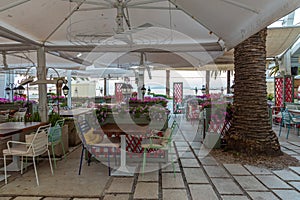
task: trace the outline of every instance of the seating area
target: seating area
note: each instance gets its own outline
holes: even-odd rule
[[[300,74],[300,0],[266,0],[262,1],[220,0],[47,0],[2,0],[0,4],[0,200],[300,200]]]
[[[183,138],[189,138],[191,132],[196,132],[197,127],[193,125],[183,117],[176,116],[175,120],[178,127],[177,134],[173,135],[172,149],[176,154],[176,159],[174,159],[174,169],[171,163],[163,165],[161,169],[157,171],[147,172],[142,175],[142,165],[140,165],[140,173],[136,173],[134,177],[120,177],[108,176],[108,168],[100,162],[93,161],[88,165],[87,160],[83,159],[82,166],[82,174],[78,176],[78,169],[81,153],[81,146],[79,146],[66,155],[66,160],[62,159],[57,161],[57,167],[54,171],[54,175],[51,175],[48,160],[40,160],[38,167],[40,183],[40,187],[36,188],[36,184],[28,184],[28,181],[32,181],[36,178],[33,168],[29,166],[22,177],[17,173],[9,177],[8,185],[1,185],[1,195],[8,197],[30,197],[39,199],[46,198],[65,198],[69,200],[72,198],[76,199],[93,198],[122,198],[132,196],[141,199],[153,198],[160,194],[158,187],[152,187],[152,185],[161,185],[162,189],[162,194],[164,198],[175,199],[174,195],[178,196],[178,199],[187,199],[188,194],[197,199],[200,191],[203,198],[208,198],[212,195],[216,200],[219,195],[223,196],[227,192],[232,192],[230,198],[250,197],[255,199],[256,195],[271,195],[275,199],[279,197],[282,199],[293,199],[298,192],[297,187],[293,186],[294,181],[300,180],[299,167],[292,167],[282,170],[273,170],[246,165],[239,164],[221,163],[212,156],[206,150],[199,142],[197,137],[192,141],[187,141]],[[297,149],[300,142],[299,138],[294,133],[290,133],[288,141],[284,137],[280,137],[283,151],[295,152],[294,156],[298,156]],[[216,181],[222,181],[226,175],[226,183],[230,182],[236,188],[241,189],[232,190],[229,188],[222,189]],[[274,189],[273,183],[266,182],[261,176],[269,176],[277,181],[281,180],[283,185],[278,186]],[[245,185],[239,177],[245,176],[250,178],[261,186],[258,188],[254,185]],[[294,176],[293,181],[282,179],[281,173],[287,173]],[[153,163],[147,162],[145,168],[153,167]],[[244,169],[240,173],[246,174],[237,176],[237,169]],[[279,126],[274,126],[274,131],[279,132]],[[86,187],[82,186],[91,182],[96,183]],[[204,187],[206,190],[204,193],[199,190]],[[257,170],[265,175],[256,174]],[[201,173],[207,173],[208,176],[202,176]],[[47,185],[51,185],[51,190],[48,189]],[[219,170],[214,173],[213,169]],[[289,189],[285,188],[289,184]],[[251,186],[251,191],[247,190]],[[260,188],[264,188],[263,193]],[[18,186],[18,190],[14,189]]]

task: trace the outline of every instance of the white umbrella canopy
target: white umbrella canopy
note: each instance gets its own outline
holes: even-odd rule
[[[148,55],[148,61],[153,64],[162,64],[168,66],[172,65],[174,54],[181,54],[184,50],[190,57],[197,58],[200,66],[212,61],[248,37],[300,6],[300,0],[269,0],[257,1],[235,0],[192,0],[188,1],[180,0],[74,0],[14,0],[2,0],[0,4],[0,51],[11,52],[34,50],[38,47],[44,46],[46,51],[56,56],[66,58],[77,66],[83,62],[87,57],[78,57],[79,53],[90,55],[95,46],[101,53],[119,51],[128,53],[133,50],[144,52]],[[184,59],[178,58],[178,67],[190,67],[194,64],[187,64]],[[162,49],[165,48],[170,49],[169,61],[161,58],[168,58],[166,51],[153,51],[153,49]],[[169,30],[170,34],[166,37],[166,31],[158,31],[154,32],[155,28],[162,30]],[[127,66],[135,62],[140,61],[129,60]],[[52,64],[47,59],[47,65],[56,66]],[[150,30],[147,34],[143,34],[145,29]],[[116,18],[118,14],[122,16],[121,20]],[[83,64],[92,65],[91,61]],[[186,38],[192,38],[192,43]],[[207,54],[209,59],[203,59]],[[199,44],[202,48],[194,47]],[[161,43],[163,37],[165,43]],[[172,35],[174,32],[181,33]],[[182,45],[179,49],[177,45]],[[168,44],[169,40],[173,43]]]

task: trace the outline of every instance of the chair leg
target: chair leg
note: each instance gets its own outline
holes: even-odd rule
[[[282,124],[280,124],[279,137],[281,134]]]
[[[4,154],[4,166],[5,180],[5,184],[7,184],[7,175],[6,162],[6,154]]]
[[[23,156],[21,156],[21,174],[23,174]]]
[[[33,162],[34,168],[36,179],[37,184],[39,187],[39,183],[38,176],[36,168],[35,157],[33,157]]]
[[[88,159],[87,163],[88,161],[88,166],[90,166],[91,160],[92,155],[91,154],[88,150],[87,152]]]
[[[114,153],[115,165],[117,165],[117,149],[118,148],[114,147]]]
[[[49,161],[51,172],[53,176],[53,169],[52,165],[51,158],[49,150],[47,150]]]
[[[55,153],[54,146],[55,145],[51,144],[52,154],[53,155],[54,167],[56,170],[56,162]]]
[[[146,158],[147,150],[145,147],[143,155],[143,160],[142,173],[142,178],[144,176],[144,172],[146,163]]]
[[[108,147],[108,164],[109,176],[111,175],[110,161],[110,155],[109,151],[110,149]]]
[[[82,150],[81,154],[80,163],[78,175],[82,174],[81,173],[82,164],[83,156],[85,148],[83,144],[82,146]]]
[[[175,166],[174,161],[173,163],[173,159],[172,157],[171,162],[173,170],[174,178],[176,177]]]

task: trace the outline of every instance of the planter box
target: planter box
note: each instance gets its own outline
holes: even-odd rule
[[[77,130],[75,126],[74,121],[73,119],[67,119],[69,120],[65,120],[65,125],[69,126],[68,127],[68,143],[70,147],[72,147],[76,146],[81,143],[81,140],[78,135]]]
[[[220,134],[212,132],[207,132],[203,143],[204,143],[205,147],[211,149],[216,148],[220,148],[220,143],[221,139],[220,138]]]

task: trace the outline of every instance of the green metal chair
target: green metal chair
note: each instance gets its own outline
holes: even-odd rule
[[[54,166],[56,169],[56,161],[54,147],[60,143],[61,144],[64,158],[65,160],[65,151],[62,139],[62,128],[64,124],[64,120],[66,119],[60,119],[62,120],[57,120],[54,126],[50,128],[49,134],[48,137],[48,141],[50,146],[51,144],[52,154],[53,154]]]
[[[144,144],[141,145],[144,151],[143,154],[143,160],[142,173],[142,177],[144,174],[144,169],[145,171],[147,153],[150,151],[162,150],[166,150],[166,151],[168,154],[171,149],[172,140],[172,136],[174,132],[176,127],[178,127],[178,126],[175,120],[174,120],[170,128],[167,129],[162,137],[161,136],[153,135],[149,137],[150,143]],[[173,169],[174,177],[176,176],[175,172],[175,168],[174,163],[172,158],[171,157],[171,162]]]
[[[293,117],[293,115],[287,110],[289,109],[284,109],[286,110],[282,111],[282,118],[279,132],[279,136],[281,135],[281,131],[283,126],[286,126],[288,129],[287,136],[286,134],[286,138],[287,140],[289,135],[290,129],[293,125],[294,126],[297,128],[297,134],[299,137],[299,129],[300,123],[300,119],[298,118]]]

